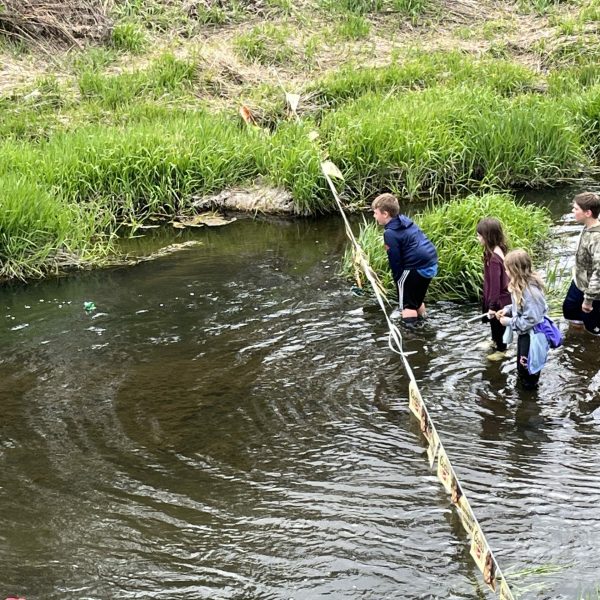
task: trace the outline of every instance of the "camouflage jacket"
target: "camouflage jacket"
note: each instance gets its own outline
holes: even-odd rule
[[[600,224],[583,230],[578,245],[575,260],[575,266],[574,277],[576,286],[584,293],[584,300],[589,301],[600,300]]]

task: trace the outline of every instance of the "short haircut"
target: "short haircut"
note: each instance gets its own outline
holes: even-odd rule
[[[589,210],[594,218],[597,218],[600,213],[600,195],[592,192],[584,192],[579,194],[574,197],[573,202],[577,204],[581,209],[585,211]]]
[[[382,212],[387,212],[389,216],[393,218],[397,216],[400,212],[398,200],[393,194],[389,193],[385,193],[376,197],[373,201],[371,206],[373,210],[378,209]]]

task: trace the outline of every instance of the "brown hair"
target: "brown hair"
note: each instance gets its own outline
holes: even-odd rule
[[[385,193],[376,197],[373,201],[371,207],[373,210],[378,209],[382,212],[387,212],[389,216],[393,218],[397,216],[400,212],[398,200],[393,194],[389,193]]]
[[[478,222],[476,229],[477,233],[483,238],[486,260],[488,260],[496,247],[500,248],[505,255],[508,251],[507,242],[503,231],[501,222],[497,219],[493,218],[483,218]]]
[[[530,285],[536,286],[542,293],[545,287],[540,276],[532,270],[532,260],[524,249],[515,249],[507,254],[504,260],[504,265],[510,279],[508,287],[509,291],[514,294],[517,306],[522,307],[523,297],[523,293],[526,287]]]
[[[589,210],[594,218],[597,218],[600,213],[600,197],[598,194],[591,192],[584,192],[579,194],[574,197],[573,202],[577,204],[581,209],[585,211]]]

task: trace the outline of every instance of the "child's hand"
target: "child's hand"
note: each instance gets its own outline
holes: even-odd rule
[[[504,315],[504,310],[502,309],[495,312],[495,316],[497,319],[501,319]]]
[[[487,316],[490,320],[495,318],[496,317],[496,313],[494,310],[490,309],[489,311],[488,309],[488,314]]]
[[[501,325],[506,326],[510,324],[510,318],[508,317],[500,317],[500,321]]]
[[[593,306],[591,302],[584,301],[582,304],[582,311],[586,313],[588,313],[592,312],[593,308]]]

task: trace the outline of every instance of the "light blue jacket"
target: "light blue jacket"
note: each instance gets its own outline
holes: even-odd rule
[[[508,343],[512,342],[512,331],[516,331],[519,335],[530,334],[530,343],[527,366],[529,373],[534,374],[541,371],[547,359],[549,348],[548,341],[543,333],[535,333],[532,327],[542,322],[548,311],[548,307],[542,291],[536,286],[527,286],[523,293],[522,308],[517,308],[515,297],[511,294],[512,303],[504,308],[504,316],[512,318],[506,329],[503,342]]]
[[[516,333],[521,334],[527,333],[536,325],[542,322],[548,311],[548,307],[542,291],[536,286],[531,285],[524,288],[522,307],[518,308],[513,294],[511,294],[512,303],[503,308],[504,316],[511,317],[510,326]]]

